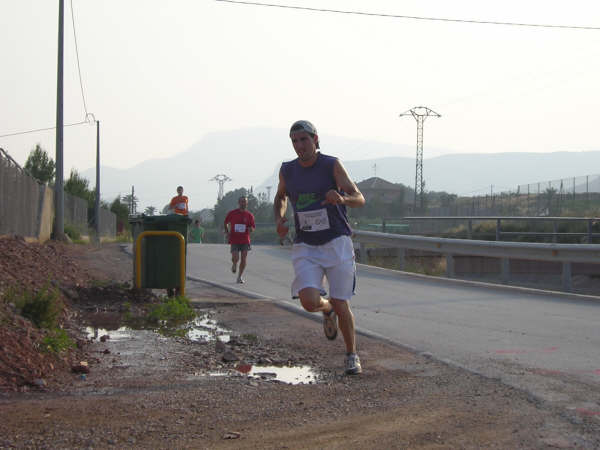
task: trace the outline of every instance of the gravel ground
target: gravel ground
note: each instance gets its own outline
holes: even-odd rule
[[[599,448],[600,438],[598,417],[575,411],[556,410],[533,397],[494,380],[475,375],[378,340],[359,335],[358,341],[364,372],[358,376],[343,376],[343,340],[326,341],[319,323],[280,307],[276,302],[251,300],[195,282],[185,288],[204,321],[198,328],[206,333],[204,338],[166,337],[149,330],[114,330],[120,326],[121,313],[117,303],[99,301],[95,310],[85,301],[85,312],[77,315],[85,344],[76,356],[88,362],[89,374],[65,373],[65,383],[26,392],[3,394],[0,398],[0,448],[69,448],[73,447],[96,448],[118,447],[137,448],[526,448]],[[124,282],[131,278],[131,260],[114,245],[106,245],[99,249],[78,247],[66,251],[93,278]],[[311,378],[305,383],[289,384],[273,378],[272,372],[288,366],[312,368]],[[86,338],[85,326],[100,326],[97,339]],[[258,370],[262,375],[247,376],[250,370]]]

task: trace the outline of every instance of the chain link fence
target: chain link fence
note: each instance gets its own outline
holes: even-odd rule
[[[600,175],[595,174],[522,184],[512,189],[497,191],[491,185],[489,193],[466,196],[459,196],[451,195],[439,198],[430,198],[428,204],[422,215],[433,216],[532,216],[536,217],[559,216],[592,216],[600,214]]]

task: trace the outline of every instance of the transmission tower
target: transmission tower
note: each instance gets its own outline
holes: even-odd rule
[[[232,181],[233,180],[226,175],[222,174],[217,175],[208,181],[216,181],[218,184],[218,200],[222,199],[224,195],[224,183],[228,181]]]
[[[267,194],[267,202],[271,201],[270,200],[272,186],[266,186]]]
[[[441,115],[427,107],[419,106],[411,109],[399,115],[401,117],[411,115],[417,122],[417,134],[416,157],[416,170],[415,179],[414,202],[414,207],[417,211],[417,201],[419,198],[419,208],[422,210],[424,206],[424,192],[423,169],[423,126],[425,118],[431,116],[439,118]]]

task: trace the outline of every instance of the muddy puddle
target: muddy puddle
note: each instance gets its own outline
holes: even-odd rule
[[[133,338],[133,332],[130,328],[124,327],[120,327],[114,330],[110,330],[103,328],[89,326],[84,329],[88,339],[94,339],[98,340],[105,336],[109,336],[112,341],[114,341]]]
[[[272,380],[290,384],[313,384],[318,382],[319,378],[317,373],[311,366],[296,366],[288,367],[251,365],[247,364],[239,364],[235,370],[240,373],[244,374],[251,378],[266,380]]]
[[[263,346],[254,335],[235,335],[233,331],[222,326],[214,319],[215,310],[199,311],[196,318],[190,321],[177,324],[162,322],[152,325],[139,321],[122,321],[116,316],[107,321],[106,315],[88,315],[87,320],[89,325],[85,329],[86,337],[99,341],[146,341],[148,332],[156,333],[163,339],[170,337],[184,338],[203,346],[190,353],[196,358],[204,358],[205,369],[194,373],[187,378],[194,381],[201,377],[243,377],[248,379],[250,384],[257,386],[259,382],[276,382],[295,385],[306,384],[314,384],[324,381],[315,367],[300,364],[296,365],[286,356],[278,355],[276,350]],[[126,349],[121,349],[121,355],[130,354]],[[282,360],[282,364],[272,363],[277,360]],[[207,360],[205,355],[212,355]]]
[[[141,331],[153,331],[164,336],[173,336],[184,337],[196,342],[207,342],[214,341],[218,338],[221,342],[228,343],[231,336],[231,331],[218,325],[217,321],[212,318],[214,311],[202,312],[192,321],[176,324],[172,324],[162,321],[157,324],[151,325],[143,321],[137,320],[125,321],[125,325],[122,325],[121,319],[116,317],[108,321],[105,315],[97,315],[91,314],[87,315],[86,320],[88,324],[84,331],[88,339],[100,339],[104,336],[109,336],[109,339],[114,340],[133,339]]]
[[[210,315],[201,315],[191,322],[189,329],[187,333],[186,337],[193,341],[214,341],[217,337],[222,342],[230,342],[231,330],[220,327],[214,319],[211,319]]]
[[[218,371],[206,373],[196,373],[188,378],[191,380],[201,377],[245,377],[251,380],[259,380],[264,381],[277,382],[294,385],[309,384],[315,384],[323,381],[316,370],[309,366],[268,366],[245,364],[240,364],[233,369],[225,371]]]

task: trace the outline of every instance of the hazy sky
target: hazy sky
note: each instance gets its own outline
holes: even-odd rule
[[[257,126],[281,128],[284,134],[295,119],[306,118],[314,122],[322,133],[409,145],[415,142],[416,128],[414,119],[397,115],[414,106],[426,105],[443,116],[425,123],[425,157],[434,156],[427,146],[452,152],[600,150],[597,116],[600,104],[600,31],[532,28],[467,24],[358,16],[239,5],[207,0],[73,0],[82,74],[88,111],[101,121],[103,165],[126,168],[149,158],[167,157],[186,150],[207,132]],[[0,73],[0,135],[55,125],[56,65],[58,0],[3,0],[0,4],[0,35],[2,62]],[[477,0],[362,0],[270,0],[271,3],[431,17],[590,26],[600,27],[600,3],[596,0]],[[84,120],[84,110],[77,72],[70,3],[65,0],[65,124]],[[83,170],[95,164],[95,128],[85,125],[65,129],[65,174],[73,167]],[[21,164],[38,141],[54,156],[54,131],[0,139],[0,144]]]

